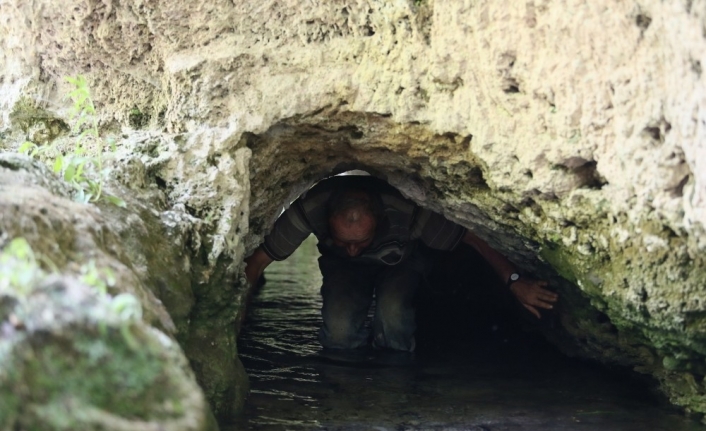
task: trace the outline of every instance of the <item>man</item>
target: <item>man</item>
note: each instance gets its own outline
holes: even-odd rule
[[[312,232],[317,236],[320,254],[319,264],[323,277],[322,295],[323,299],[322,315],[323,321],[318,337],[323,347],[331,349],[353,349],[367,345],[369,336],[364,324],[374,293],[376,300],[372,341],[373,347],[412,352],[415,348],[415,317],[413,303],[414,294],[428,268],[418,243],[440,250],[452,250],[461,241],[470,245],[482,255],[523,306],[540,319],[540,309],[551,309],[559,296],[545,288],[548,283],[521,276],[514,265],[470,231],[429,210],[421,208],[403,197],[399,191],[382,180],[371,176],[338,176],[322,180],[293,203],[279,218],[264,242],[246,261],[246,276],[249,283],[254,284],[272,261],[286,259]]]

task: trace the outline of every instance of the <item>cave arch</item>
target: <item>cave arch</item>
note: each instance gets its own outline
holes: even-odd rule
[[[473,136],[447,132],[439,133],[418,122],[400,123],[387,114],[345,111],[345,103],[279,121],[264,132],[243,134],[238,147],[246,146],[252,150],[251,168],[250,231],[245,240],[247,250],[254,250],[284,208],[318,180],[347,171],[359,169],[386,180],[419,205],[429,208],[472,230],[525,271],[547,280],[558,290],[563,299],[557,328],[544,327],[545,335],[566,353],[603,360],[602,349],[617,341],[616,329],[605,314],[593,306],[572,280],[568,280],[539,255],[544,245],[539,243],[527,233],[538,227],[527,225],[527,218],[520,215],[524,212],[541,218],[543,209],[538,201],[556,201],[558,197],[535,192],[517,199],[501,188],[495,188],[486,182],[484,173],[487,168],[473,154],[471,147]],[[585,333],[580,337],[576,337],[576,329],[584,324],[590,322],[595,333]],[[586,181],[587,188],[593,179],[574,174],[577,182]],[[622,365],[633,365],[628,361],[616,361]],[[561,172],[571,177],[572,172]]]
[[[561,205],[560,197],[534,191],[518,197],[486,181],[486,167],[472,154],[472,135],[438,133],[419,123],[401,124],[384,114],[342,112],[337,108],[329,107],[310,114],[284,119],[262,133],[245,133],[238,146],[252,149],[251,170],[250,232],[246,239],[246,248],[252,250],[261,240],[284,208],[317,181],[331,175],[358,169],[386,180],[418,204],[432,209],[473,230],[525,271],[548,280],[560,293],[562,302],[555,319],[536,327],[544,337],[566,354],[656,374],[655,358],[659,354],[651,350],[646,340],[615,325],[610,316],[580,288],[580,280],[556,267],[557,260],[549,261],[540,253],[552,245],[535,240],[531,232],[540,228],[530,222],[545,216],[546,204]],[[576,168],[559,169],[559,174],[571,179],[576,187],[595,191],[600,181],[592,166],[579,163]],[[556,248],[552,252],[561,256],[562,249]],[[627,345],[620,340],[633,336]]]

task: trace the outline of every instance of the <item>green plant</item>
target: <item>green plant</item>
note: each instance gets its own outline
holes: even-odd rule
[[[75,191],[74,200],[84,203],[95,202],[103,200],[121,207],[125,206],[123,199],[103,193],[104,182],[107,178],[107,171],[103,169],[103,159],[107,144],[111,153],[116,152],[115,142],[106,142],[99,134],[96,110],[86,80],[82,75],[77,76],[64,78],[74,87],[66,96],[72,101],[71,118],[71,131],[75,135],[75,139],[67,148],[61,149],[55,141],[41,147],[32,142],[24,142],[17,151],[44,161],[52,167],[55,173],[60,175],[64,180],[72,185]]]
[[[15,238],[4,248],[0,254],[0,291],[7,290],[19,291],[21,293],[26,293],[30,286],[43,278],[45,274],[39,266],[37,258],[28,243],[24,238]]]
[[[87,285],[96,288],[99,292],[104,294],[108,293],[108,287],[113,287],[115,284],[115,277],[112,271],[108,268],[97,268],[94,260],[90,260],[89,262],[81,266],[81,276],[80,280]]]

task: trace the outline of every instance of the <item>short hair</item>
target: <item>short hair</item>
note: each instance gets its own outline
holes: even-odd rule
[[[343,189],[333,193],[327,204],[327,214],[329,219],[337,216],[344,215],[348,216],[349,214],[354,217],[353,213],[356,211],[369,214],[374,218],[376,222],[379,222],[382,215],[382,211],[378,202],[369,192],[361,189]],[[355,220],[347,220],[352,222],[357,221],[357,216]]]

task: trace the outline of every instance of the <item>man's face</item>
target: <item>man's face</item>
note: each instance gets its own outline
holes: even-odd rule
[[[329,223],[333,244],[339,247],[345,248],[347,254],[352,257],[358,256],[361,252],[371,244],[374,238],[376,223],[375,219],[370,215],[364,213],[357,221],[353,222],[348,221],[344,215],[335,216],[329,219]]]

